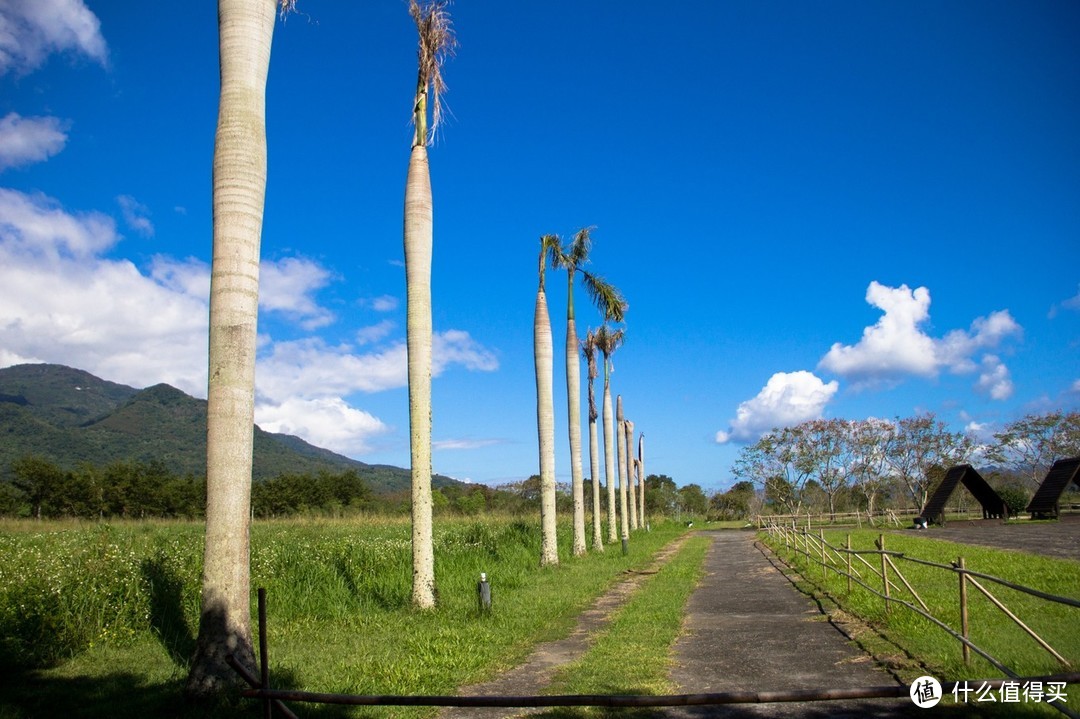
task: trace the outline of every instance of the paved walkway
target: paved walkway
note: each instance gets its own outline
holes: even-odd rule
[[[708,532],[713,541],[705,561],[705,576],[688,601],[685,635],[676,642],[672,680],[680,686],[675,693],[690,694],[743,690],[760,691],[878,686],[899,684],[822,616],[816,604],[797,590],[754,544],[756,533],[731,531]],[[629,710],[626,716],[677,719],[776,717],[903,717],[920,715],[909,699],[756,704],[672,708],[661,710]],[[539,647],[529,662],[487,684],[461,688],[461,694],[540,694],[556,667],[578,659],[591,645],[591,634],[604,629],[598,615],[607,615],[617,607],[609,597],[602,598],[568,639]],[[440,719],[486,718],[518,716],[537,711],[488,709],[444,710]],[[624,598],[631,584],[617,589]]]
[[[871,657],[852,644],[820,611],[815,603],[797,590],[754,544],[754,532],[715,531],[705,564],[706,575],[688,602],[685,634],[675,644],[676,665],[671,678],[680,686],[678,693],[711,693],[729,691],[768,691],[897,685],[899,681],[878,667]],[[918,709],[907,698],[803,703],[781,703],[669,709],[654,716],[675,718],[784,716],[789,717],[897,717],[915,715]]]

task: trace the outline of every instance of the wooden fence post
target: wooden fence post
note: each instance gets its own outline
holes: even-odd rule
[[[851,539],[850,534],[847,534],[846,545],[847,550],[846,559],[847,589],[849,595],[851,592],[851,586],[852,580],[851,576],[852,572],[851,559]]]
[[[959,578],[960,601],[961,634],[965,641],[969,639],[968,607],[967,592],[967,581],[965,569],[965,562],[963,557],[959,557],[957,563]],[[965,666],[970,666],[970,649],[967,643],[962,643],[962,655]]]
[[[878,548],[881,552],[881,569],[885,601],[885,613],[888,614],[890,610],[890,594],[885,551],[884,535],[880,534],[877,542]]]
[[[821,544],[821,557],[822,561],[823,583],[827,583],[827,563],[826,548],[823,529],[819,531],[819,537]]]

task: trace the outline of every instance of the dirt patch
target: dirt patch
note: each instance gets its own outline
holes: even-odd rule
[[[924,533],[929,538],[979,545],[1075,560],[1080,560],[1080,515],[1068,514],[1056,521],[1042,522],[1019,520],[1007,523],[1000,520],[947,521],[944,527],[932,527]]]

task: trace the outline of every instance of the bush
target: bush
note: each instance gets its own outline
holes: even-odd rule
[[[1030,499],[1029,495],[1024,489],[1014,486],[1007,486],[998,490],[998,494],[1004,502],[1010,517],[1016,516],[1024,513]]]

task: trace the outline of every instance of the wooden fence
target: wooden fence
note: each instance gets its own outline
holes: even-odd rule
[[[788,526],[772,521],[764,527],[773,541],[795,555],[804,557],[809,566],[816,565],[821,568],[823,582],[827,581],[830,570],[845,579],[848,594],[857,585],[882,599],[885,614],[894,606],[905,608],[923,617],[960,642],[964,666],[971,665],[971,652],[975,652],[1008,677],[1016,680],[1020,677],[1002,661],[970,640],[968,587],[976,589],[1066,670],[1072,670],[1071,663],[1048,642],[1031,628],[985,586],[984,582],[997,584],[1042,600],[1080,609],[1080,600],[1055,595],[1008,581],[992,575],[967,569],[963,556],[950,565],[929,561],[886,549],[885,534],[879,534],[873,550],[852,550],[850,533],[844,547],[836,547],[825,540],[823,529],[816,534],[793,523]],[[939,617],[935,616],[900,569],[897,562],[908,562],[953,573],[957,576],[960,628],[951,627]],[[1069,716],[1080,719],[1080,715],[1054,703],[1053,707]],[[903,592],[913,600],[901,599]]]

